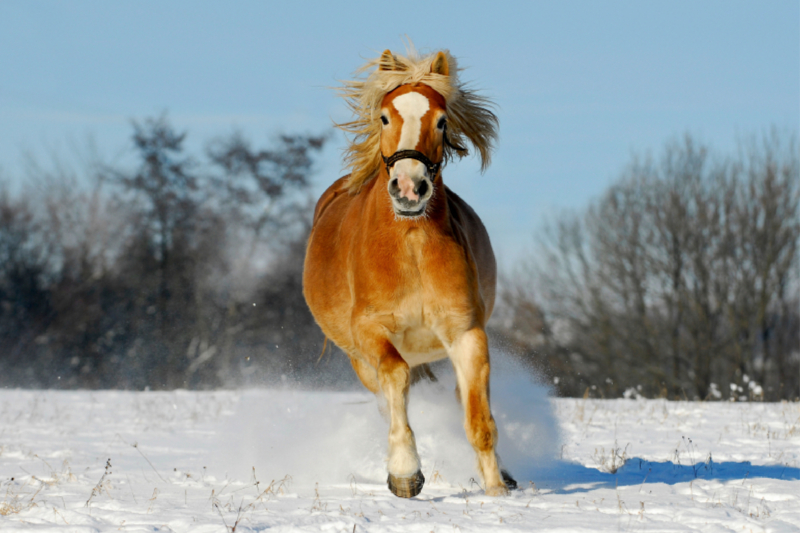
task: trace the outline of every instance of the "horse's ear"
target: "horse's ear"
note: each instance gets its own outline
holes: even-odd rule
[[[387,49],[382,54],[380,60],[380,70],[387,71],[398,70],[397,64],[395,59],[391,51]]]
[[[448,60],[445,54],[441,51],[439,51],[431,66],[431,73],[439,74],[445,76],[449,76],[449,65]]]

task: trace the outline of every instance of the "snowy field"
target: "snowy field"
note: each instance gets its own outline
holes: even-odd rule
[[[214,392],[110,392],[0,391],[0,531],[75,532],[114,531],[140,532],[309,531],[341,532],[390,531],[799,531],[800,523],[800,403],[697,403],[636,400],[548,399],[546,390],[516,376],[493,381],[494,410],[500,429],[500,456],[521,487],[506,498],[487,498],[475,482],[474,457],[462,430],[460,410],[448,380],[413,387],[409,407],[427,482],[420,496],[403,501],[387,491],[384,459],[387,427],[371,394],[358,393],[257,390]]]

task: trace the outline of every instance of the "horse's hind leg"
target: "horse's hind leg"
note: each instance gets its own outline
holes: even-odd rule
[[[495,449],[497,438],[496,425],[491,413],[489,401],[489,379],[490,369],[488,353],[488,344],[485,332],[481,329],[475,328],[464,333],[452,343],[450,356],[455,370],[458,384],[457,390],[465,413],[465,428],[468,440],[476,451],[479,467],[484,481],[486,494],[496,496],[508,494],[508,489],[500,470]],[[506,473],[510,481],[509,485],[517,485]]]

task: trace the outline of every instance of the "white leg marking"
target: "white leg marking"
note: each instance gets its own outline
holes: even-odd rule
[[[420,462],[416,447],[414,435],[408,424],[406,398],[402,396],[387,399],[390,406],[390,428],[388,441],[389,445],[388,470],[391,474],[397,477],[408,477],[420,470]]]
[[[412,431],[406,427],[407,431],[404,431],[390,434],[389,439],[389,448],[388,471],[393,475],[397,477],[409,477],[420,470],[420,460],[416,448],[415,440]]]

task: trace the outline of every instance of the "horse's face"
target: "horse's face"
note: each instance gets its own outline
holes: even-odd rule
[[[403,85],[387,94],[383,100],[381,110],[382,132],[380,142],[381,152],[386,159],[399,152],[408,150],[419,152],[388,163],[389,178],[387,186],[395,214],[402,217],[417,217],[425,214],[426,208],[437,184],[437,171],[416,158],[420,154],[433,163],[441,163],[443,156],[443,148],[446,119],[446,106],[444,98],[425,84]]]

